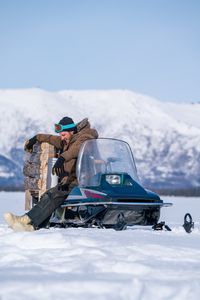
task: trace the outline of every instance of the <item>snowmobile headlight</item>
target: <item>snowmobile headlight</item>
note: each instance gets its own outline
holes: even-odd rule
[[[119,175],[115,175],[111,174],[113,175],[106,175],[106,177],[105,178],[108,183],[112,185],[117,185],[121,184],[121,176]]]

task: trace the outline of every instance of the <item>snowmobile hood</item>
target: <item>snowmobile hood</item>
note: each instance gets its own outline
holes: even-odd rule
[[[147,194],[149,195],[147,196],[151,199],[154,199],[161,200],[158,194],[156,194],[156,193],[149,190],[145,189]]]
[[[144,188],[138,183],[136,181],[132,180],[133,184],[130,186],[116,186],[111,185],[105,181],[103,181],[101,182],[101,186],[96,188],[98,190],[106,194],[107,194],[107,196],[114,199],[118,198],[137,199],[156,200],[160,200],[160,198],[156,193],[149,191]]]

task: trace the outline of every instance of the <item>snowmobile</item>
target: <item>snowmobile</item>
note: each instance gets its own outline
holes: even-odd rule
[[[107,138],[100,138],[98,139],[88,140],[84,142],[79,152],[76,171],[78,182],[78,186],[74,187],[64,202],[61,208],[57,209],[50,218],[50,226],[65,227],[88,227],[111,228],[118,230],[126,229],[128,226],[141,225],[145,226],[150,225],[156,230],[162,230],[164,225],[168,229],[164,222],[158,224],[161,208],[171,206],[173,203],[164,203],[157,194],[144,188],[141,184],[138,177],[135,163],[132,151],[128,143],[119,139]]]

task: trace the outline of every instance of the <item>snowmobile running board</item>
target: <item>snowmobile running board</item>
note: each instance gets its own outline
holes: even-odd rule
[[[146,202],[136,202],[132,203],[126,202],[101,202],[97,201],[99,202],[88,202],[70,203],[62,205],[60,206],[63,207],[74,207],[78,206],[95,205],[114,205],[131,206],[157,206],[168,207],[174,205],[171,203],[164,203],[156,202],[152,203]]]

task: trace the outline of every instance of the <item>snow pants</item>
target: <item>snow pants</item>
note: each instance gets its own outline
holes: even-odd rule
[[[27,214],[31,220],[31,224],[37,229],[44,227],[48,222],[50,218],[52,213],[59,207],[60,207],[70,192],[73,187],[69,188],[68,189],[64,191],[59,189],[59,185],[56,186],[48,190],[42,195],[40,200]]]

